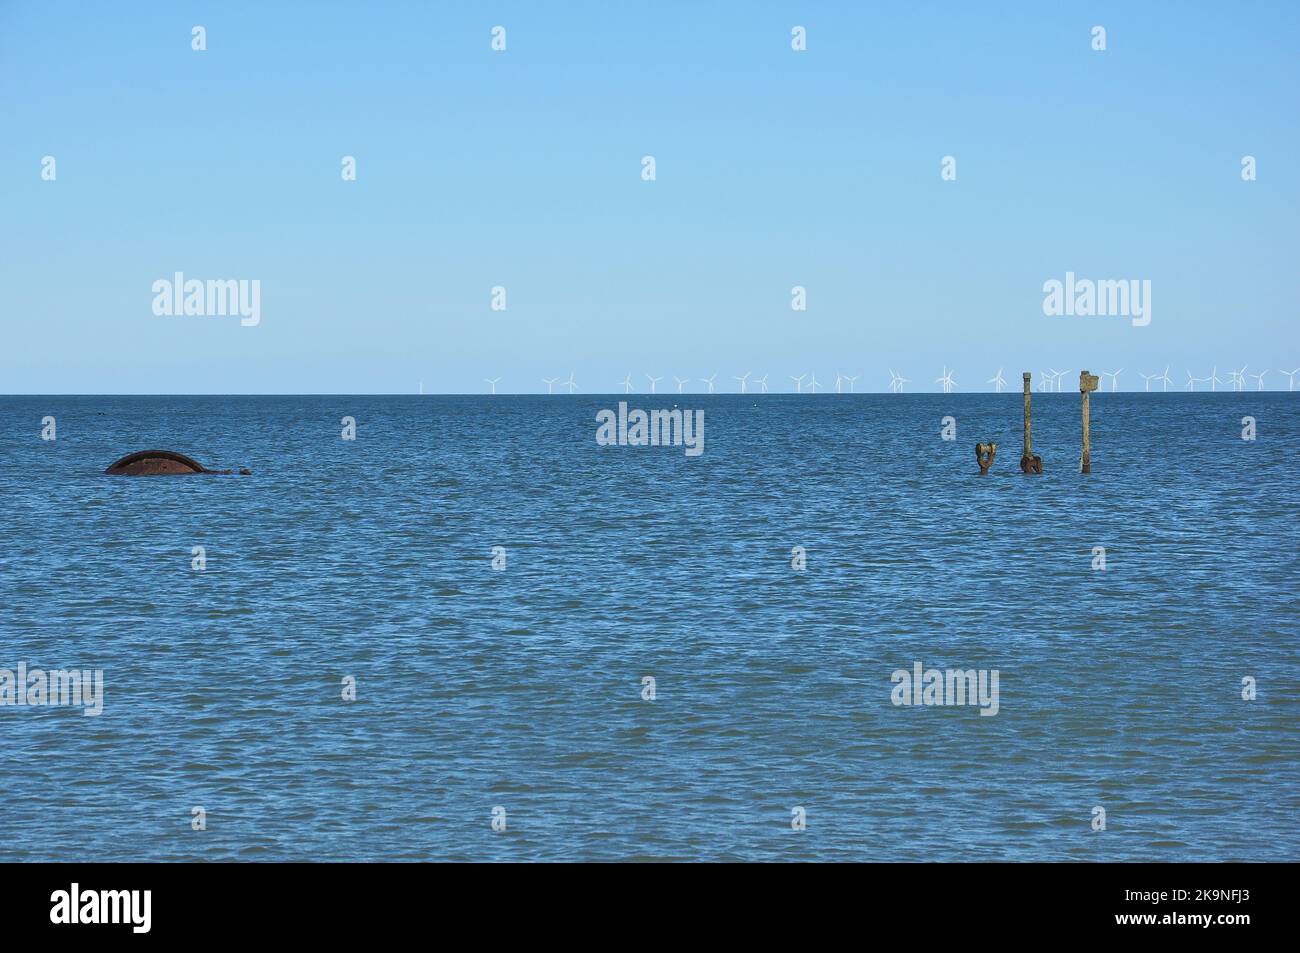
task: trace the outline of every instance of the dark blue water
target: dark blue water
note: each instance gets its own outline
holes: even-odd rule
[[[705,408],[705,454],[692,460],[678,448],[597,447],[595,413],[620,397],[0,397],[0,667],[103,668],[106,700],[99,718],[68,708],[0,707],[0,859],[431,859],[1296,860],[1300,843],[1297,630],[1300,394],[1225,394],[1096,394],[1093,401],[1094,473],[1078,474],[1079,395],[1034,395],[1036,449],[1046,461],[1041,479],[1019,475],[1020,395],[629,396],[632,406]],[[927,667],[999,670],[1001,703],[995,717],[970,706],[894,706],[892,671]],[[212,466],[250,466],[254,475],[126,479],[99,474],[119,454],[152,447],[179,449]],[[978,478],[972,444],[992,438],[1002,445],[992,474]],[[940,440],[941,417],[956,417],[957,441]],[[39,439],[44,415],[57,418],[57,441]],[[342,416],[357,418],[357,440],[340,440]],[[1242,416],[1257,418],[1258,440],[1241,440]],[[195,545],[207,548],[207,571],[190,569]],[[657,699],[641,700],[643,675],[656,678]],[[806,546],[807,569],[791,569],[793,546]],[[507,569],[492,570],[492,546],[506,547]],[[357,701],[341,699],[343,677],[356,678]],[[205,808],[207,830],[191,830],[192,807]],[[792,830],[791,808],[806,809],[807,830]],[[1092,569],[1095,545],[1107,547],[1107,570]],[[1094,807],[1106,809],[1106,831],[1091,830]],[[506,831],[492,831],[493,807],[505,808]],[[1242,700],[1245,676],[1257,679],[1258,698]]]

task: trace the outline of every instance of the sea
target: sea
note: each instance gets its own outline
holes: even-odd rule
[[[1091,474],[1080,473],[1080,395],[1033,394],[1033,440],[1044,474],[1021,474],[1022,395],[1006,394],[637,394],[529,396],[0,396],[0,861],[781,861],[1292,861],[1300,859],[1300,480],[1300,392],[1093,393]],[[599,413],[629,408],[704,410],[704,450],[598,444]],[[102,708],[16,702],[18,668],[102,672]],[[213,468],[250,468],[251,476],[112,477],[102,471],[122,454],[154,447],[180,451]],[[976,672],[996,698],[959,697],[947,671]],[[1000,448],[989,474],[980,476],[974,445],[992,441]]]

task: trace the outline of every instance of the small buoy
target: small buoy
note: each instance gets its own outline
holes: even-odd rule
[[[162,450],[146,450],[129,454],[117,460],[104,471],[105,474],[135,476],[204,474],[234,474],[235,470],[210,470],[189,456],[174,451]],[[252,472],[246,468],[240,468],[238,473],[248,475]]]

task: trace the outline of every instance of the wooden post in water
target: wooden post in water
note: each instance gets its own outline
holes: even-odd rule
[[[1031,372],[1023,372],[1024,421],[1023,450],[1022,459],[1028,459],[1032,457],[1031,422]]]
[[[1082,370],[1079,383],[1082,399],[1082,440],[1081,473],[1090,473],[1090,393],[1098,389],[1099,379],[1098,375],[1092,375],[1086,370]]]
[[[1033,473],[1042,474],[1042,459],[1032,453],[1031,426],[1031,372],[1023,372],[1024,402],[1024,437],[1023,452],[1020,464],[1023,473],[1028,474]]]

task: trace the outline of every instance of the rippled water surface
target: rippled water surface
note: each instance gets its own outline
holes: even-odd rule
[[[1094,473],[1078,474],[1079,395],[1035,395],[1035,446],[1047,464],[1041,479],[1018,474],[1020,395],[628,396],[633,407],[704,407],[706,449],[597,447],[595,413],[620,397],[0,397],[0,668],[103,668],[106,706],[98,718],[70,708],[0,707],[0,859],[425,859],[1294,860],[1300,857],[1297,622],[1300,618],[1300,393],[1096,394],[1093,401]],[[892,705],[892,671],[925,666],[999,670],[1000,710]],[[250,466],[254,475],[125,479],[100,475],[118,455],[155,446],[184,451],[211,466]],[[978,478],[972,444],[992,438],[1002,445],[992,474]],[[342,416],[357,418],[356,442],[339,439]],[[958,440],[940,440],[942,416],[956,417]],[[43,416],[57,418],[57,441],[39,439]],[[191,547],[206,547],[207,571],[191,571]],[[1258,440],[1241,440],[1242,416],[1257,418]],[[791,569],[792,547],[807,547],[807,570]],[[207,831],[191,831],[192,807],[206,809]],[[506,808],[507,831],[491,830],[493,807]],[[507,569],[492,570],[492,546],[506,547]],[[1106,808],[1106,831],[1090,830],[1094,806]],[[351,675],[359,698],[343,702],[340,680]],[[793,807],[806,809],[807,831],[791,830]],[[1258,699],[1242,700],[1243,677],[1257,679]],[[656,678],[657,699],[641,700],[645,675]],[[1107,570],[1092,570],[1096,545],[1106,546]]]

